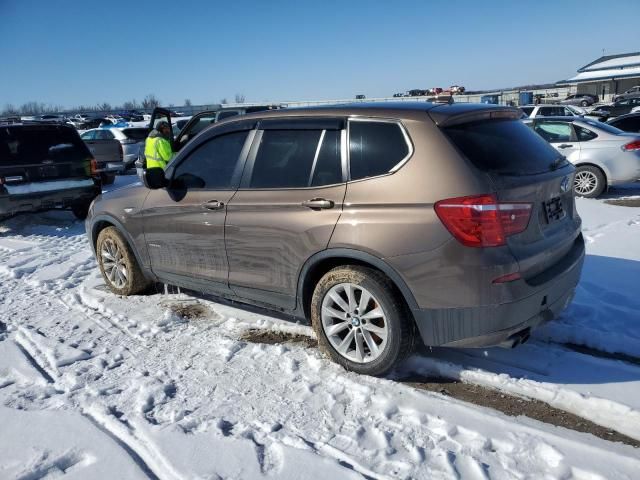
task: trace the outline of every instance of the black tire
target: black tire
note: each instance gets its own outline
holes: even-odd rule
[[[333,269],[326,273],[316,285],[311,302],[311,319],[313,327],[317,336],[320,349],[334,361],[348,370],[367,375],[381,376],[387,373],[399,362],[411,354],[414,348],[415,326],[411,314],[396,288],[390,280],[380,272],[370,268],[359,266],[341,266]],[[387,331],[386,345],[377,358],[367,363],[360,363],[353,361],[339,353],[330,342],[324,329],[321,314],[323,301],[325,297],[334,286],[347,283],[365,288],[373,296],[373,300],[384,312]]]
[[[108,227],[100,231],[97,239],[96,248],[96,255],[99,267],[106,284],[111,291],[116,294],[125,296],[137,294],[149,288],[152,282],[145,278],[128,243],[120,232],[114,227]],[[119,285],[111,278],[109,274],[112,270],[109,266],[108,260],[102,255],[103,249],[108,242],[112,242],[108,245],[115,245],[120,251],[122,264],[126,269],[126,278],[123,285]]]
[[[90,208],[90,203],[85,203],[87,204],[77,204],[72,206],[71,209],[75,217],[80,220],[85,220],[88,214],[89,206]]]
[[[103,185],[110,185],[114,183],[115,179],[115,174],[103,174],[105,173],[101,174],[101,181]]]
[[[589,106],[589,104],[586,100],[582,100],[584,101],[581,101],[580,105],[583,107],[585,107]]]
[[[577,196],[588,198],[595,198],[601,195],[607,186],[606,178],[603,172],[597,167],[589,165],[583,165],[576,168],[574,187],[574,191]],[[588,188],[587,184],[582,182],[582,181],[586,182],[588,180],[594,183],[592,188]]]

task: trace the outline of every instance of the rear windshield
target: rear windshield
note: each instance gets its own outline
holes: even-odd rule
[[[534,174],[548,171],[562,164],[556,161],[562,156],[541,137],[532,131],[521,121],[506,119],[467,123],[444,128],[444,131],[450,139],[477,168],[483,171],[503,174],[520,175]]]
[[[38,163],[49,161],[53,163],[68,162],[79,162],[84,161],[91,156],[86,146],[75,131],[69,128],[49,128],[41,126],[19,127],[0,128],[0,165],[5,166]]]
[[[149,133],[149,129],[145,128],[129,128],[121,130],[127,138],[138,141],[142,141],[145,140]]]

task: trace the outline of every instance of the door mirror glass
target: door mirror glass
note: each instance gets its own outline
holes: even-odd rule
[[[146,187],[153,190],[163,188],[167,185],[167,181],[165,175],[165,173],[163,169],[159,167],[155,167],[153,168],[145,169],[143,172],[143,182]]]

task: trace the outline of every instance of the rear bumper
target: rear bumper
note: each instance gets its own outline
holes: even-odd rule
[[[102,192],[99,184],[95,182],[91,185],[85,187],[43,191],[21,194],[3,194],[0,188],[0,216],[9,216],[24,212],[29,212],[59,208],[66,208],[76,205],[89,203]]]
[[[528,328],[532,329],[555,318],[568,306],[572,299],[581,274],[585,252],[584,241],[580,235],[572,249],[563,260],[528,282],[535,284],[534,293],[516,301],[495,305],[458,308],[423,309],[412,309],[413,314],[424,344],[430,346],[475,347],[486,347],[498,345],[515,333]]]

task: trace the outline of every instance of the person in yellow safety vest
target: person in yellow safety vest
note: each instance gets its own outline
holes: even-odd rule
[[[146,159],[146,169],[159,167],[165,169],[167,165],[174,155],[170,140],[171,130],[168,122],[164,121],[160,121],[150,133],[145,142],[144,154]]]

